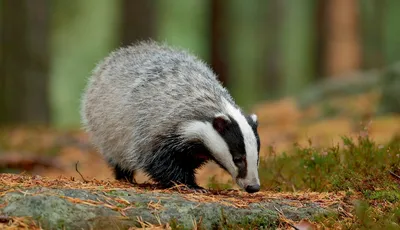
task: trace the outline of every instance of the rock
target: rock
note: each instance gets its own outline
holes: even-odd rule
[[[206,229],[210,229],[220,226],[243,226],[276,228],[280,222],[280,216],[295,221],[306,219],[312,220],[316,215],[326,214],[333,211],[329,208],[311,200],[308,195],[294,194],[281,194],[270,192],[261,192],[253,194],[237,191],[212,191],[208,194],[181,193],[171,190],[149,190],[125,185],[100,182],[94,185],[78,182],[70,182],[66,179],[53,181],[45,178],[43,184],[32,183],[31,177],[24,177],[21,181],[10,186],[6,180],[2,180],[2,173],[0,176],[0,195],[0,215],[11,217],[30,217],[36,221],[38,225],[46,229],[127,229],[133,226],[139,227],[144,223],[157,226],[166,224],[187,229],[192,229],[194,225],[201,226]],[[18,181],[10,179],[8,181]],[[332,200],[330,195],[328,200]]]

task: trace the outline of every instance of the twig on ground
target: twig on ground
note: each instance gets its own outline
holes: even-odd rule
[[[81,177],[86,184],[88,182],[79,171],[78,169],[78,165],[79,161],[77,161],[75,165],[76,172],[78,172],[78,173]]]
[[[389,173],[394,177],[399,180],[400,180],[400,176],[396,174],[390,170],[389,169]]]
[[[291,223],[289,219],[287,219],[282,210],[279,210],[275,205],[274,207],[277,212],[278,212],[279,216],[279,220],[284,222],[296,230],[301,230],[293,224]]]

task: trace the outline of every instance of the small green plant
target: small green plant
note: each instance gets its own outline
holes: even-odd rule
[[[385,201],[392,203],[396,203],[396,202],[400,201],[400,191],[398,190],[388,190],[374,191],[366,190],[368,191],[364,191],[363,193],[366,199],[370,200]]]
[[[337,145],[330,148],[316,148],[311,146],[303,147],[296,145],[293,152],[279,155],[273,153],[262,161],[260,165],[260,177],[262,186],[266,189],[280,191],[309,190],[322,192],[325,191],[342,191],[353,190],[361,192],[368,190],[392,190],[398,187],[400,179],[395,177],[400,171],[400,142],[398,137],[394,139],[386,145],[378,145],[366,136],[359,136],[357,142],[347,137],[342,138],[343,146]]]
[[[338,227],[348,229],[400,229],[400,140],[397,136],[385,145],[378,145],[367,136],[363,135],[356,140],[346,137],[342,137],[342,143],[329,148],[313,148],[311,141],[307,147],[302,147],[296,144],[292,152],[277,154],[270,147],[270,154],[260,163],[260,177],[262,186],[267,190],[286,191],[300,190],[307,191],[327,192],[344,191],[349,197],[355,193],[361,194],[362,201],[356,202],[353,221],[344,221],[339,215],[320,216],[316,220],[329,228],[334,228]]]
[[[357,201],[355,207],[355,213],[356,221],[349,228],[356,229],[385,229],[392,230],[400,228],[400,205],[396,205],[391,207],[381,207],[377,208],[372,206],[366,201]]]

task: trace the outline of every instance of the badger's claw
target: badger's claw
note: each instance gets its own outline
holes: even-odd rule
[[[123,178],[117,179],[118,181],[131,184],[133,185],[137,185],[138,184],[134,178],[130,179],[130,178],[125,177]]]
[[[182,186],[176,187],[174,188],[177,189],[179,191],[189,192],[197,194],[202,194],[209,193],[209,190],[206,189],[197,185],[187,185],[185,186],[186,185]]]
[[[206,189],[201,187],[197,187],[199,188],[194,188],[190,189],[190,188],[188,189],[193,191],[193,193],[200,194],[204,194],[209,193],[209,190]]]

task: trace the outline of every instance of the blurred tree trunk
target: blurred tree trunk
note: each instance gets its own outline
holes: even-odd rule
[[[400,15],[399,11],[400,7],[400,1],[396,0],[384,0],[383,30],[384,34],[383,33],[384,51],[384,56],[385,64],[392,64],[396,62],[400,61],[400,28],[399,24],[400,20]]]
[[[327,8],[327,1],[317,1],[316,4],[315,24],[316,30],[316,51],[315,53],[316,57],[315,61],[316,65],[316,79],[319,80],[324,78],[325,76],[325,59],[324,61],[326,51],[325,46],[326,46],[327,36],[326,20]]]
[[[301,1],[291,0],[286,0],[281,3],[284,8],[283,16],[282,29],[280,40],[280,47],[282,54],[282,68],[281,68],[283,79],[283,92],[287,95],[293,95],[302,91],[313,79],[315,75],[315,26],[314,22],[316,5],[317,0],[305,0]]]
[[[226,29],[227,27],[226,20],[224,20],[226,17],[226,6],[222,0],[210,0],[211,12],[211,44],[210,49],[211,47],[211,66],[218,76],[219,80],[225,85],[229,84],[228,75],[229,75],[228,71],[227,60],[227,44],[228,38]]]
[[[155,28],[156,14],[155,7],[156,1],[150,0],[134,0],[136,1],[128,0],[123,0],[122,9],[121,33],[122,33],[121,39],[123,45],[129,45],[138,41],[143,40],[147,40],[154,37],[155,33]]]
[[[241,106],[246,110],[250,109],[261,97],[263,87],[260,83],[260,76],[263,71],[264,64],[262,59],[264,50],[260,50],[262,42],[259,29],[264,22],[262,20],[262,9],[264,5],[262,0],[258,0],[251,4],[245,1],[238,0],[234,0],[226,4],[228,15],[226,19],[229,23],[227,27],[229,39],[227,42],[228,49],[226,54],[228,59],[229,67],[229,86],[232,95],[240,106]]]
[[[17,1],[1,1],[1,35],[0,90],[1,97],[0,106],[0,123],[4,124],[21,123],[49,123],[48,84],[48,57],[49,7],[49,1],[43,0],[32,1],[26,0],[19,0]]]
[[[281,96],[282,90],[282,83],[283,73],[280,67],[283,65],[279,46],[282,30],[284,6],[284,2],[279,0],[267,0],[262,2],[260,7],[261,13],[261,23],[258,29],[258,33],[261,39],[260,46],[260,51],[262,54],[260,66],[261,64],[262,71],[259,77],[262,88],[263,95],[263,99],[275,99]]]
[[[400,28],[399,24],[400,18],[399,10],[400,8],[400,1],[396,0],[385,0],[383,6],[384,10],[382,28],[383,26],[383,33],[384,61],[386,65],[391,65],[389,71],[387,71],[382,80],[383,84],[382,94],[380,108],[380,112],[390,112],[400,114],[400,44],[399,40],[400,36]]]
[[[325,38],[324,65],[324,75],[333,76],[342,76],[346,73],[359,69],[361,62],[360,31],[358,14],[359,16],[359,9],[358,5],[359,1],[355,0],[326,0],[325,2],[326,12],[324,22],[325,34],[326,34]]]
[[[384,16],[385,14],[384,7],[386,0],[364,0],[360,2],[360,27],[362,36],[362,66],[364,69],[377,68],[383,67],[384,63],[384,47],[383,40],[384,36],[383,23]]]

